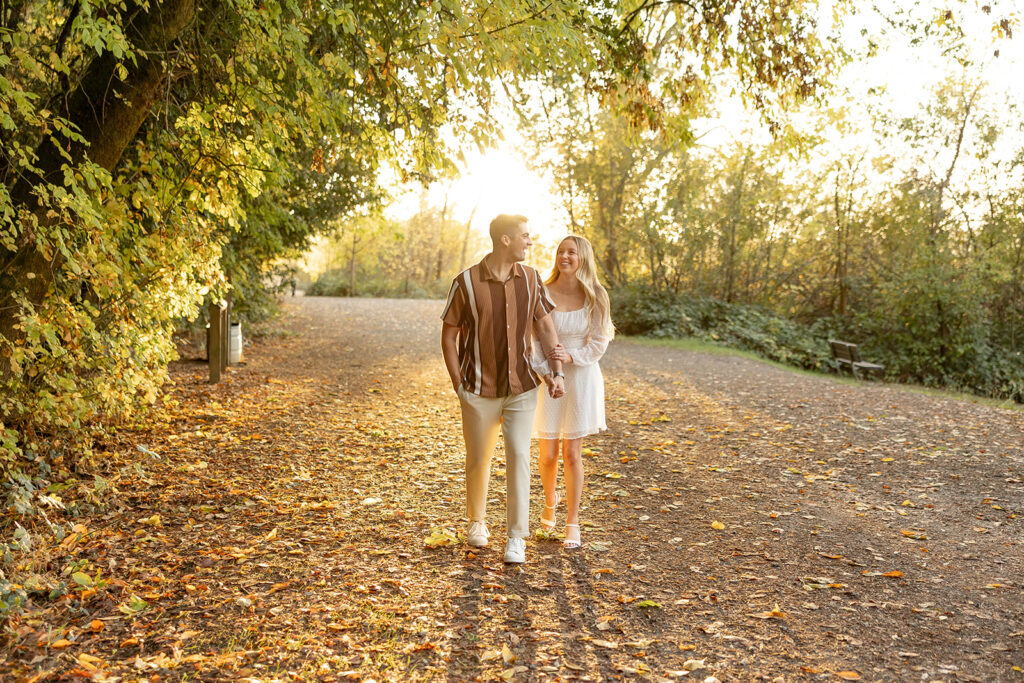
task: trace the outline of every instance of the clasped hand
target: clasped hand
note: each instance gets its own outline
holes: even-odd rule
[[[560,343],[548,352],[547,357],[548,360],[556,360],[566,364],[572,364],[572,357],[565,349],[563,345]]]
[[[560,398],[565,395],[564,382],[564,378],[550,375],[545,377],[547,385],[549,396],[554,399]]]

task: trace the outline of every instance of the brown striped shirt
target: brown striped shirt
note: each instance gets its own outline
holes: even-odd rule
[[[441,318],[446,324],[459,327],[458,351],[463,385],[466,390],[483,397],[500,397],[519,394],[537,387],[541,382],[532,369],[529,361],[533,324],[547,316],[555,307],[535,269],[518,263],[513,264],[509,277],[502,283],[484,260],[459,274],[454,280]]]

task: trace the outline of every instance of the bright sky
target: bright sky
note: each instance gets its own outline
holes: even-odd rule
[[[475,150],[466,154],[465,173],[451,184],[448,197],[453,219],[464,223],[473,214],[472,228],[487,236],[490,221],[500,213],[527,215],[536,243],[528,262],[545,270],[550,263],[547,253],[567,231],[568,219],[549,182],[528,167],[525,155],[527,145],[510,120],[506,128],[506,139],[497,147],[482,153]],[[393,218],[408,217],[418,210],[422,188],[416,185],[399,194],[387,213]],[[435,183],[429,190],[430,204],[440,207],[445,203],[445,184]]]

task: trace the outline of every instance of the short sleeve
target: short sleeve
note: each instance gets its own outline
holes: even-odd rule
[[[441,318],[444,323],[453,326],[461,326],[463,320],[467,302],[466,297],[465,289],[462,285],[461,278],[456,278],[452,284]]]
[[[533,303],[533,320],[538,321],[548,316],[556,307],[540,278],[539,274],[534,270],[533,274],[536,279],[536,283],[535,294]]]

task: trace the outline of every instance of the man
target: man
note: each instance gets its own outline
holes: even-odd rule
[[[485,522],[486,503],[492,454],[500,425],[506,450],[507,532],[505,563],[525,562],[525,539],[528,534],[530,471],[530,438],[540,381],[528,362],[533,330],[546,354],[559,343],[550,314],[554,307],[535,269],[522,265],[531,242],[525,216],[500,214],[490,224],[492,250],[483,260],[455,277],[442,316],[443,324],[441,344],[446,367],[461,404],[466,454],[466,485],[468,526],[467,543],[477,547],[487,546],[489,534]],[[554,399],[565,393],[561,362],[552,360],[552,378],[548,391]]]

